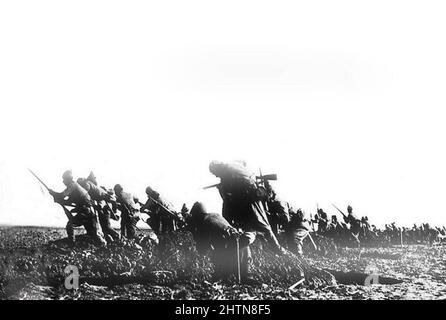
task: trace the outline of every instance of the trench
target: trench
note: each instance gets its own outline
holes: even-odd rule
[[[395,278],[378,275],[373,276],[372,275],[373,279],[370,278],[371,276],[370,274],[361,272],[353,271],[345,272],[327,269],[323,269],[326,271],[331,273],[335,278],[338,284],[351,285],[362,285],[364,286],[369,284],[392,285],[403,283],[403,280]]]

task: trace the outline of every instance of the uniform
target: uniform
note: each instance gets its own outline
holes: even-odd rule
[[[159,193],[155,191],[152,188],[148,187],[146,189],[146,194],[148,195],[148,199],[145,204],[140,208],[141,212],[146,212],[150,215],[149,222],[152,229],[158,234],[166,233],[177,230],[177,222],[181,220],[181,216],[176,214],[172,209],[171,204],[161,197]]]
[[[241,255],[241,267],[242,277],[249,279],[250,267],[252,260],[249,245],[253,243],[258,233],[263,234],[265,238],[275,252],[280,253],[286,253],[286,251],[279,243],[271,228],[267,215],[262,203],[266,195],[262,194],[256,183],[254,174],[249,171],[243,163],[236,162],[232,163],[224,163],[213,161],[209,167],[211,173],[220,178],[221,182],[218,187],[221,196],[223,200],[223,217],[235,227],[243,229],[243,233],[240,237]]]
[[[303,242],[305,238],[309,235],[309,231],[310,227],[308,221],[304,219],[304,215],[302,211],[298,210],[297,212],[290,212],[290,221],[286,225],[285,229],[285,233],[288,245],[288,249],[294,253],[301,255],[303,254]]]
[[[66,228],[68,238],[71,242],[75,242],[74,229],[76,227],[84,226],[88,234],[96,244],[105,246],[106,242],[99,228],[97,216],[92,206],[92,200],[87,191],[81,187],[78,183],[74,182],[70,170],[64,173],[63,177],[66,188],[63,192],[58,193],[51,190],[51,193],[54,198],[55,202],[65,205],[74,206],[70,213],[75,213],[72,220],[68,221]]]
[[[136,224],[139,220],[138,213],[138,208],[136,204],[137,200],[132,194],[123,191],[122,187],[118,184],[119,185],[115,185],[114,189],[116,196],[116,200],[117,208],[121,213],[121,236],[130,239],[134,239],[136,234]]]
[[[116,201],[115,196],[109,193],[102,187],[97,186],[94,182],[88,179],[84,179],[80,178],[78,182],[83,188],[87,190],[91,198],[94,202],[94,207],[98,216],[99,221],[102,231],[104,235],[108,241],[114,241],[119,239],[120,237],[119,233],[112,228],[110,220],[110,216],[114,215],[110,206],[116,206]]]

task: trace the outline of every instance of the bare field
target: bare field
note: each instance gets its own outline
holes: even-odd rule
[[[178,232],[160,237],[160,244],[156,247],[136,247],[130,243],[120,243],[104,248],[95,248],[79,237],[79,247],[71,248],[64,242],[65,230],[57,228],[29,227],[0,227],[0,299],[7,299],[290,299],[446,299],[446,247],[414,246],[378,248],[343,249],[338,252],[329,252],[324,254],[310,253],[307,258],[308,265],[330,271],[337,280],[336,284],[307,282],[293,289],[289,289],[298,279],[298,265],[294,262],[282,260],[262,249],[261,241],[253,246],[256,279],[262,283],[257,286],[238,285],[235,281],[212,283],[213,266],[207,256],[198,255],[189,232]],[[79,268],[80,282],[78,290],[67,290],[64,285],[66,276],[64,270],[69,265]]]

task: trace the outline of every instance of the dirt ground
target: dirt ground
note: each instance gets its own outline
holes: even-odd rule
[[[235,280],[225,283],[212,281],[213,268],[209,258],[198,254],[189,233],[181,232],[161,237],[158,247],[139,247],[125,242],[106,248],[97,248],[81,241],[79,247],[71,248],[64,242],[65,230],[56,228],[24,227],[0,227],[0,299],[7,299],[238,299],[434,299],[446,299],[446,246],[429,246],[425,245],[379,248],[343,249],[336,252],[310,253],[305,261],[316,270],[326,270],[335,276],[337,283],[318,282],[305,282],[293,288],[289,288],[299,280],[299,263],[287,261],[266,253],[261,244],[254,247],[256,279],[261,283],[256,286],[238,285]],[[79,268],[80,284],[77,290],[65,288],[66,275],[65,269],[69,264]]]

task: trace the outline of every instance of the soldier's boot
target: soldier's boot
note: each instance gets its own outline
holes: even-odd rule
[[[89,227],[85,226],[84,226],[87,232],[86,232],[89,238],[89,242],[97,246],[105,246],[107,245],[107,241],[105,239],[103,235],[99,230],[93,230],[95,229],[90,226]]]
[[[99,220],[100,226],[108,243],[112,242],[116,240],[119,240],[120,236],[118,232],[112,228],[110,221],[110,217],[109,214],[103,212],[99,214]]]
[[[87,234],[91,239],[94,244],[98,246],[106,246],[107,242],[104,237],[102,232],[99,228],[99,224],[96,219],[93,219],[90,223],[86,223],[84,226],[87,232]]]
[[[75,241],[74,230],[74,226],[71,221],[69,221],[66,226],[67,238],[70,245],[74,245]]]

